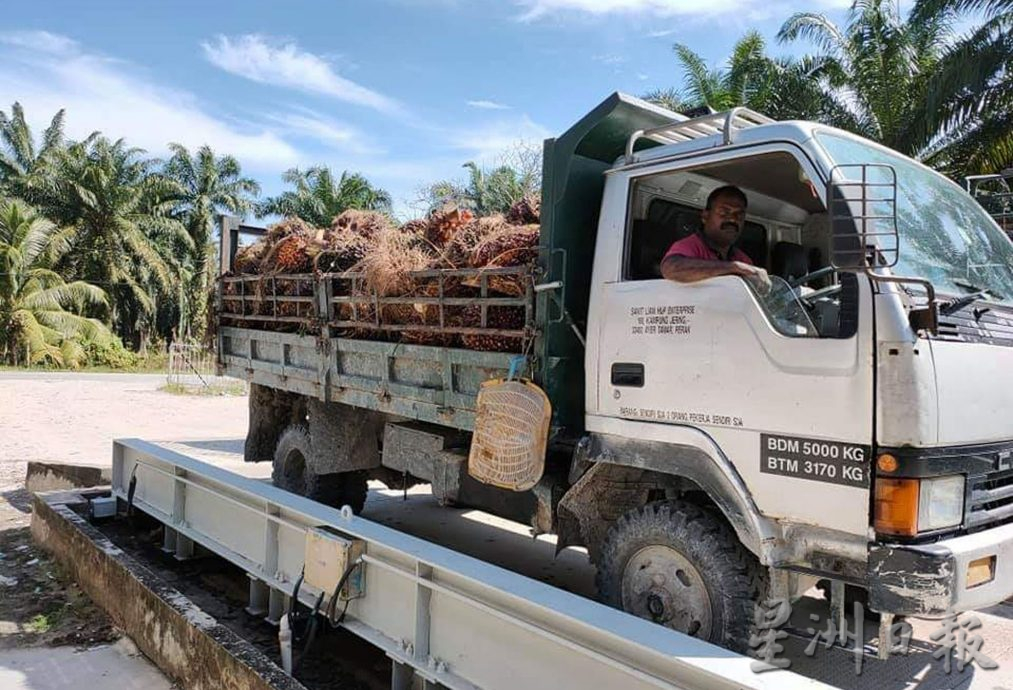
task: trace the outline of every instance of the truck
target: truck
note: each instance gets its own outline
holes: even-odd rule
[[[448,298],[445,282],[466,277],[467,269],[432,271],[421,277],[439,284],[426,298],[376,297],[371,316],[350,307],[345,273],[258,277],[229,274],[243,225],[223,218],[217,344],[220,370],[250,383],[246,461],[272,461],[274,484],[327,503],[363,510],[368,478],[398,489],[426,481],[441,504],[474,506],[557,536],[557,548],[584,547],[595,567],[598,596],[613,607],[734,650],[747,650],[758,601],[791,601],[818,583],[827,583],[836,615],[853,599],[880,614],[881,635],[897,616],[940,618],[995,604],[1013,595],[1013,287],[1013,245],[969,194],[940,174],[881,145],[819,123],[775,121],[744,108],[690,118],[616,92],[544,146],[541,223],[537,264],[470,273],[480,295]],[[697,231],[708,193],[727,184],[739,187],[748,197],[747,219],[737,246],[770,274],[770,290],[731,274],[684,284],[661,278],[659,265],[670,244]],[[400,301],[445,310],[466,306],[482,311],[481,323],[467,327],[442,319],[433,328],[512,338],[511,353],[372,339],[404,327],[380,322],[380,306]],[[525,323],[507,328],[487,316],[503,304],[523,309]],[[510,383],[523,400],[512,408],[487,397]],[[489,286],[508,272],[522,289],[506,297]],[[478,470],[491,458],[492,470],[522,469],[529,482]],[[506,414],[512,433],[488,434],[492,418]],[[254,298],[273,307],[250,310]]]

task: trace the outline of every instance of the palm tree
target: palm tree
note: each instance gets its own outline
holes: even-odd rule
[[[894,2],[883,0],[856,0],[843,28],[818,13],[797,13],[787,20],[777,36],[782,41],[808,40],[816,46],[824,66],[820,80],[830,96],[853,116],[852,130],[955,175],[994,171],[1013,160],[1013,85],[1010,68],[1013,51],[1013,17],[1010,0],[919,0],[905,19]],[[955,35],[952,24],[966,11],[981,11],[985,20],[963,36]]]
[[[676,112],[704,109],[723,111],[739,106],[745,106],[765,113],[777,119],[817,119],[845,126],[850,124],[846,113],[818,87],[817,81],[827,66],[817,59],[796,60],[788,58],[772,58],[767,55],[765,41],[757,31],[750,31],[737,41],[724,68],[710,68],[704,59],[685,44],[674,44],[673,49],[683,69],[684,85],[681,91],[670,88],[656,90],[645,95],[646,99]]]
[[[112,142],[97,133],[83,141],[73,144],[60,156],[57,168],[60,192],[52,201],[47,214],[67,228],[75,250],[64,256],[61,267],[74,277],[105,287],[110,297],[109,309],[103,315],[121,337],[136,347],[141,346],[155,311],[157,295],[176,295],[181,262],[175,257],[180,248],[192,252],[193,241],[180,220],[172,216],[180,191],[179,186],[155,170],[156,161],[142,157],[142,149],[128,147],[122,139]]]
[[[315,166],[304,171],[294,168],[284,172],[283,179],[287,184],[293,185],[295,189],[267,199],[257,206],[257,215],[262,216],[269,215],[294,216],[318,227],[328,226],[335,216],[349,209],[369,210],[389,212],[393,201],[387,192],[374,186],[362,175],[344,171],[337,181],[327,166]]]
[[[51,165],[55,156],[65,145],[63,127],[65,113],[62,109],[56,113],[48,127],[44,130],[40,144],[37,148],[20,102],[14,102],[9,116],[0,110],[0,189],[11,195],[34,202],[52,183]]]
[[[9,362],[31,364],[49,362],[58,365],[76,366],[84,358],[83,339],[101,343],[111,339],[112,335],[101,322],[81,315],[86,308],[106,305],[106,295],[100,288],[83,281],[66,282],[53,268],[56,262],[70,250],[68,235],[22,201],[12,200],[0,203],[0,359]]]
[[[210,260],[215,251],[212,241],[214,217],[219,214],[244,215],[253,209],[253,196],[259,194],[259,185],[253,180],[242,176],[239,162],[232,156],[217,157],[209,146],[201,146],[193,155],[181,144],[169,144],[172,155],[161,171],[178,185],[175,214],[183,223],[190,238],[192,248],[185,266],[186,275],[181,292],[179,324],[179,333],[182,337],[199,336],[205,323],[204,317],[213,274],[214,262]]]
[[[538,192],[540,184],[536,167],[531,165],[524,166],[520,169],[511,165],[503,164],[491,169],[483,169],[477,163],[470,161],[462,166],[468,170],[468,180],[464,184],[447,180],[434,183],[424,190],[424,195],[430,210],[449,204],[472,210],[480,217],[496,213],[506,213],[518,200]]]

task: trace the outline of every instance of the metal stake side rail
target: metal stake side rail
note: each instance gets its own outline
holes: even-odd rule
[[[113,450],[113,492],[126,501],[132,477],[136,480],[132,504],[166,525],[166,545],[182,558],[192,555],[194,542],[245,570],[251,578],[251,608],[265,610],[276,621],[289,604],[293,585],[303,568],[307,530],[325,526],[364,542],[364,595],[350,601],[343,627],[381,648],[393,661],[392,688],[399,690],[410,688],[413,672],[427,684],[461,690],[562,688],[638,690],[642,688],[811,690],[830,687],[788,672],[753,673],[750,659],[534,580],[369,521],[137,439],[115,440]],[[321,592],[304,585],[299,591],[299,602],[311,607]]]

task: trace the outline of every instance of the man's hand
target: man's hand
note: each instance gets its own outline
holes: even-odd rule
[[[771,288],[771,281],[767,272],[765,269],[742,262],[736,261],[732,262],[733,274],[741,276],[748,280],[760,294],[767,294]]]

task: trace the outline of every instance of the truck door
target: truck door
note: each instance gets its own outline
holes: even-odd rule
[[[733,181],[748,195],[750,220],[770,227],[769,246],[796,244],[813,256],[820,245],[822,202],[804,179],[819,180],[809,163],[792,152],[770,150],[747,157],[715,156],[694,166],[610,179],[612,198],[618,196],[617,184],[626,187],[629,211],[623,223],[613,218],[610,233],[604,231],[610,221],[604,213],[597,247],[590,333],[596,334],[596,348],[589,349],[587,366],[597,368],[596,398],[589,401],[588,429],[615,432],[628,419],[660,426],[671,443],[686,443],[701,432],[714,441],[741,476],[762,514],[864,535],[868,528],[870,446],[873,436],[873,357],[871,295],[867,280],[849,274],[809,288],[823,289],[831,304],[819,304],[831,318],[815,328],[816,309],[800,307],[785,281],[773,273],[774,291],[761,295],[740,277],[726,276],[685,284],[638,273],[635,241],[664,247],[687,230],[643,223],[649,198],[678,198],[689,182],[700,186],[697,195],[682,202],[700,208],[709,190]],[[661,241],[650,233],[671,233]],[[830,326],[836,309],[837,326]]]

